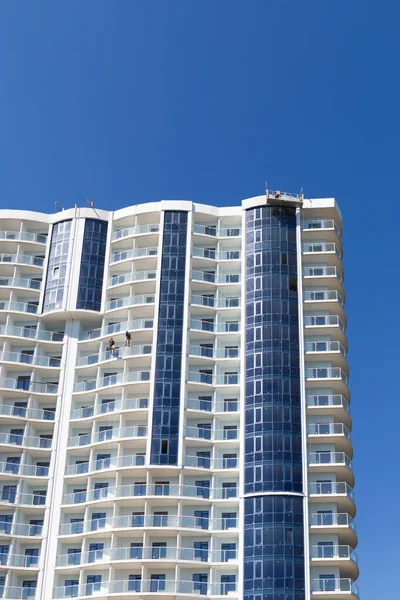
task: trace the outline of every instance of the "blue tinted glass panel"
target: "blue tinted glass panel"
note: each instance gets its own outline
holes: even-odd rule
[[[99,312],[101,305],[105,258],[108,226],[108,222],[92,219],[85,219],[85,225],[82,251],[77,304],[77,309],[94,310]]]
[[[159,312],[157,338],[152,431],[151,454],[151,464],[177,464],[178,454],[179,421],[180,407],[180,391],[182,356],[183,319],[184,307],[186,253],[187,239],[187,212],[179,211],[166,211],[164,217]]]
[[[44,295],[44,299],[43,312],[62,309],[65,289],[65,281],[70,241],[71,227],[72,220],[69,220],[57,223],[53,226],[46,277],[46,283]]]

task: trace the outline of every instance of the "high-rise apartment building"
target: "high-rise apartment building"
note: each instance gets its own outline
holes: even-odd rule
[[[185,201],[169,201],[133,206],[112,212],[80,207],[50,215],[28,211],[0,210],[0,597],[43,600],[70,598],[229,598],[244,600],[350,600],[358,599],[355,517],[342,256],[342,217],[334,199],[304,199],[300,196],[267,191],[265,195],[244,200],[240,206],[218,208]]]

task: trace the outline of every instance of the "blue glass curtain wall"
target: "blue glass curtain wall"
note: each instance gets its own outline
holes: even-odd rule
[[[182,348],[186,258],[188,213],[183,211],[165,211],[164,219],[161,271],[159,312],[157,338],[152,426],[151,455],[151,464],[164,464],[177,465],[178,459],[181,371],[182,363]]]
[[[77,304],[77,309],[93,310],[99,311],[101,307],[105,258],[107,237],[108,222],[94,219],[85,219],[85,225],[82,251]]]
[[[296,527],[296,542],[289,543],[284,537],[278,542],[281,525],[280,516],[271,518],[271,524],[264,532],[260,552],[269,557],[262,568],[267,587],[261,585],[262,600],[304,600],[304,578],[302,498],[296,500],[288,496],[274,497],[274,493],[303,492],[302,469],[302,438],[299,351],[296,227],[296,208],[280,206],[265,206],[246,211],[246,269],[245,376],[245,446],[244,487],[245,495],[269,493],[257,499],[269,512],[281,514],[280,502],[298,516],[299,521]],[[248,535],[245,542],[245,581],[251,581],[250,571],[246,572],[246,560],[256,552],[253,542]],[[290,557],[289,575],[281,577],[281,555]],[[257,596],[254,577],[252,586],[248,583],[246,598]],[[245,513],[250,515],[255,498],[245,498]],[[273,552],[266,549],[276,546]]]
[[[54,224],[51,237],[49,258],[46,276],[46,283],[44,297],[43,312],[62,309],[65,289],[65,279],[67,266],[72,220],[67,220]]]

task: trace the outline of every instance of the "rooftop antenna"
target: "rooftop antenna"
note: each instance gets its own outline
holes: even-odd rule
[[[93,208],[93,203],[94,205],[93,201],[89,200],[88,196],[87,198],[86,196],[86,200],[90,208]]]
[[[57,201],[55,201],[55,205],[60,212],[64,211],[63,210],[63,207],[62,209]]]
[[[302,186],[300,190],[299,197],[301,199],[303,199],[304,195],[304,187]]]

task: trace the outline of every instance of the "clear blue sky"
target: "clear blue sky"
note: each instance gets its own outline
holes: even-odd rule
[[[87,195],[100,207],[114,209],[135,203],[164,199],[183,199],[225,205],[262,193],[265,179],[274,187],[296,192],[303,184],[307,197],[336,196],[345,218],[345,261],[347,285],[358,521],[362,600],[399,599],[398,570],[399,504],[400,483],[397,474],[400,405],[397,375],[400,371],[398,342],[399,320],[396,316],[399,302],[398,268],[399,192],[395,173],[399,144],[399,4],[393,0],[305,0],[301,1],[173,0],[56,1],[16,2],[4,0],[0,4],[0,206],[53,212],[55,200],[65,207],[84,204]]]

